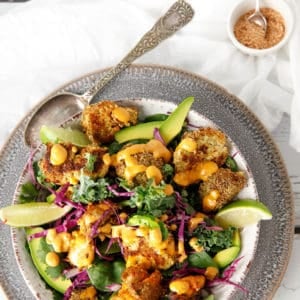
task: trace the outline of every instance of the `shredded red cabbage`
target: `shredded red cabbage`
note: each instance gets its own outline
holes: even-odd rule
[[[45,230],[41,231],[37,233],[32,234],[28,236],[28,241],[30,241],[35,238],[39,238],[47,236],[47,234],[48,230]]]
[[[177,278],[181,278],[192,274],[197,274],[204,275],[206,270],[207,269],[203,269],[194,267],[188,267],[188,262],[184,263],[182,267],[178,270],[173,271],[172,274],[173,276],[171,280],[173,280]]]
[[[85,269],[77,274],[72,284],[67,290],[64,295],[64,296],[63,300],[69,300],[71,296],[74,289],[78,288],[80,288],[78,289],[87,287],[89,281],[89,277],[87,272]]]
[[[245,293],[248,294],[249,291],[247,289],[240,285],[228,279],[222,278],[216,278],[212,281],[208,282],[208,287],[212,288],[220,284],[224,284],[231,285],[239,289]]]
[[[208,226],[206,222],[202,222],[200,223],[205,229],[215,231],[222,231],[225,229],[219,226]]]
[[[111,284],[106,286],[106,290],[107,289],[112,292],[114,292],[118,291],[121,287],[121,285],[117,283],[113,283]]]
[[[110,216],[113,211],[111,208],[106,210],[105,210],[98,220],[92,224],[91,228],[90,237],[93,238],[97,236],[98,234],[98,229],[101,223],[105,222]]]
[[[181,215],[180,225],[178,231],[178,240],[180,241],[184,241],[184,233],[185,217],[185,211],[182,211],[182,217]]]
[[[175,203],[176,207],[180,210],[185,210],[186,206],[187,206],[186,203],[183,202],[183,199],[180,193],[176,191],[175,192],[175,197],[176,195],[175,200],[176,202]]]
[[[96,243],[95,245],[95,253],[102,259],[108,261],[113,261],[114,259],[114,257],[110,256],[106,256],[102,254],[96,246]]]
[[[80,210],[74,210],[68,214],[64,217],[63,222],[62,219],[60,219],[56,222],[54,227],[55,227],[57,233],[61,232],[65,232],[77,226],[79,218],[83,215],[84,211]]]
[[[103,202],[110,206],[113,212],[116,217],[117,221],[119,225],[125,223],[120,219],[119,215],[118,215],[116,210],[113,204],[109,201],[106,200]]]
[[[69,279],[74,277],[78,275],[81,271],[77,268],[72,268],[70,269],[66,269],[63,271],[63,275],[65,275],[65,277]]]
[[[154,128],[153,134],[154,138],[155,139],[159,141],[164,145],[166,145],[166,144],[160,133],[158,128]]]
[[[54,203],[60,207],[65,207],[63,206],[68,205],[79,210],[81,210],[85,211],[85,210],[84,206],[80,203],[76,203],[72,201],[65,195],[70,185],[71,184],[67,183],[58,190],[60,191],[54,191],[56,190],[49,189],[51,193],[55,195],[55,198]]]
[[[192,127],[198,129],[202,127],[203,126],[199,126],[194,124],[190,122],[189,118],[186,118],[188,127]]]
[[[213,280],[208,282],[208,287],[214,287],[220,284],[224,284],[231,285],[239,289],[245,293],[247,294],[249,292],[247,289],[240,285],[230,280],[232,276],[235,272],[237,267],[238,262],[244,257],[240,257],[233,261],[230,266],[225,269],[223,273],[221,278],[216,278]]]
[[[235,272],[238,264],[243,258],[243,256],[240,257],[236,259],[224,270],[222,274],[222,278],[226,279],[230,279]]]
[[[118,186],[117,184],[113,184],[115,185],[111,185],[107,186],[108,190],[114,194],[115,196],[122,197],[130,197],[134,195],[134,192],[130,191],[124,191],[120,192],[117,190]]]

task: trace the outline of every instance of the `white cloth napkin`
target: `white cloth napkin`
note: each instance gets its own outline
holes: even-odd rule
[[[116,64],[139,39],[172,4],[176,0],[142,0],[32,0],[23,4],[19,4],[6,11],[0,8],[0,140],[1,146],[20,118],[42,98],[66,82],[89,72]],[[138,60],[139,63],[154,63],[174,66],[200,74],[220,84],[239,97],[256,113],[269,130],[273,130],[279,123],[283,114],[287,112],[291,117],[291,129],[290,144],[300,152],[300,28],[298,23],[288,45],[273,55],[258,58],[244,55],[232,45],[227,35],[226,28],[227,18],[232,5],[239,0],[188,0],[196,11],[192,21],[178,33]],[[300,16],[300,2],[295,0],[286,0],[292,5],[298,20]]]

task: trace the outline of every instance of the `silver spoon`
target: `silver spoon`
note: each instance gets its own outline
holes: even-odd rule
[[[267,21],[263,14],[261,13],[260,8],[260,1],[258,0],[256,0],[256,5],[254,13],[252,14],[248,17],[248,21],[252,22],[261,27],[264,31],[266,34],[267,26]]]
[[[29,121],[24,132],[25,143],[29,146],[35,147],[40,144],[39,137],[39,131],[42,125],[58,126],[70,118],[84,109],[84,107],[88,105],[98,92],[118,74],[129,66],[134,61],[145,53],[154,48],[162,41],[169,37],[188,23],[192,19],[194,12],[191,6],[183,0],[179,0],[172,5],[169,9],[140,40],[136,45],[116,66],[112,68],[101,78],[95,82],[93,86],[81,95],[68,92],[64,92],[46,100],[38,107]]]

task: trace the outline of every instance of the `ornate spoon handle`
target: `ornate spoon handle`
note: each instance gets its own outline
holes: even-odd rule
[[[192,19],[194,12],[191,6],[183,0],[177,0],[169,9],[155,24],[141,39],[137,44],[116,66],[112,68],[101,78],[83,95],[87,102],[90,102],[95,95],[108,83],[118,74],[125,69],[135,60],[141,56],[145,53],[151,50],[157,46],[162,41],[169,37],[188,23]]]

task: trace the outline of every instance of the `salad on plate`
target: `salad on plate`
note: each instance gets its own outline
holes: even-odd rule
[[[247,185],[249,172],[240,168],[231,150],[229,138],[219,129],[209,126],[196,126],[190,123],[188,115],[195,98],[187,97],[171,112],[140,116],[139,108],[132,105],[124,105],[108,100],[92,104],[85,108],[80,117],[80,129],[66,126],[58,128],[43,126],[40,131],[42,146],[30,156],[27,168],[27,180],[21,183],[18,193],[18,203],[0,209],[0,217],[3,223],[16,227],[24,227],[30,254],[34,265],[47,286],[52,290],[54,299],[109,299],[114,300],[129,299],[215,299],[214,291],[216,287],[227,285],[248,292],[232,278],[242,259],[243,240],[241,232],[247,226],[273,217],[267,207],[256,199],[238,198]]]

